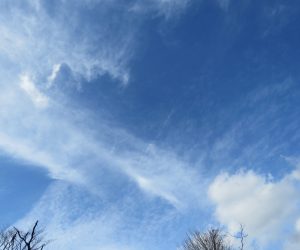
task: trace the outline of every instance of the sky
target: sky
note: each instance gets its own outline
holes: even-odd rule
[[[52,250],[82,249],[91,250],[178,250],[189,232],[217,227],[234,236],[242,224],[247,233],[246,250],[298,250],[300,246],[300,75],[299,71],[300,53],[300,5],[298,1],[268,0],[57,0],[1,0],[0,6],[0,224],[2,228],[14,226],[27,229],[38,219],[45,230],[45,237],[51,241],[47,249]]]

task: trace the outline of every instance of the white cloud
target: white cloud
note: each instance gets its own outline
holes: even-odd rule
[[[288,175],[280,180],[275,181],[268,177],[257,174],[251,171],[241,172],[231,175],[224,173],[216,177],[209,187],[209,197],[216,206],[215,215],[219,222],[227,226],[231,233],[238,231],[240,224],[243,224],[247,232],[252,239],[256,239],[264,245],[269,241],[274,239],[284,232],[284,228],[291,222],[297,212],[296,209],[299,201],[297,188],[292,177]]]
[[[137,13],[148,13],[152,11],[156,12],[159,15],[165,17],[166,19],[170,19],[172,17],[176,16],[184,11],[187,7],[191,0],[147,0],[143,1],[135,1],[130,10]]]
[[[118,171],[133,181],[143,190],[151,195],[160,197],[177,207],[183,207],[201,195],[197,189],[202,188],[198,181],[198,177],[187,164],[170,152],[158,148],[149,152],[147,143],[138,139],[100,117],[95,119],[88,115],[84,115],[85,111],[80,109],[74,110],[66,105],[64,93],[59,93],[60,99],[54,94],[50,98],[48,94],[51,88],[56,82],[63,65],[67,65],[75,78],[80,76],[90,80],[100,74],[108,73],[126,84],[129,79],[129,73],[126,66],[131,54],[135,26],[131,27],[129,15],[125,6],[119,23],[112,28],[108,18],[111,14],[113,1],[88,1],[74,4],[67,1],[58,1],[50,7],[44,2],[36,1],[26,1],[19,5],[6,0],[0,11],[0,29],[2,36],[0,40],[0,53],[5,57],[1,59],[0,85],[1,89],[0,98],[0,150],[11,156],[30,164],[45,168],[51,178],[72,182],[87,186],[93,192],[97,192],[102,171]],[[155,5],[182,5],[175,1],[155,1]],[[97,13],[97,23],[90,15]],[[196,186],[192,192],[188,191],[191,185]],[[9,79],[5,72],[11,72]],[[51,12],[51,8],[55,8],[55,14]],[[14,76],[16,71],[21,77]]]
[[[231,0],[216,0],[220,7],[221,8],[224,10],[227,10],[228,9],[231,2]]]
[[[19,228],[30,228],[33,222],[39,217],[40,223],[40,228],[45,227],[45,239],[50,240],[50,244],[46,247],[50,250],[53,249],[59,250],[70,249],[85,249],[92,250],[96,249],[103,250],[124,249],[128,250],[139,249],[131,246],[124,236],[127,232],[121,228],[125,226],[122,217],[122,211],[111,206],[109,208],[101,206],[102,201],[98,197],[94,197],[89,193],[75,186],[61,182],[56,182],[49,187],[43,195],[38,203],[34,207],[32,211],[16,224]],[[139,246],[139,243],[136,242],[135,246]]]
[[[199,175],[185,162],[173,153],[163,149],[153,147],[150,151],[147,143],[137,138],[103,118],[98,112],[96,116],[79,108],[74,109],[70,106],[64,93],[59,93],[59,98],[51,91],[51,87],[59,83],[58,79],[64,64],[70,68],[74,81],[78,81],[83,77],[88,81],[105,73],[127,85],[130,75],[127,65],[132,53],[135,28],[127,19],[131,13],[122,13],[120,24],[113,28],[108,20],[112,1],[84,1],[76,3],[67,1],[56,1],[60,4],[54,13],[49,13],[44,1],[35,0],[15,4],[10,1],[3,1],[0,5],[0,31],[2,35],[0,39],[0,151],[10,157],[15,158],[27,166],[43,168],[49,173],[49,177],[77,187],[80,194],[84,189],[88,196],[94,196],[93,203],[100,199],[107,190],[103,187],[106,180],[113,190],[115,183],[107,181],[112,175],[119,182],[124,179],[122,188],[125,193],[127,185],[131,187],[133,183],[149,197],[159,198],[179,209],[183,209],[189,206],[199,206],[202,187]],[[78,220],[65,222],[65,217],[72,216],[73,211],[83,209],[81,199],[73,199],[64,206],[64,202],[70,194],[65,188],[54,184],[44,195],[36,206],[20,224],[30,222],[36,218],[44,220],[48,217],[52,221],[47,224],[50,233],[57,240],[52,249],[69,249],[73,248],[96,249],[135,249],[129,244],[116,244],[111,239],[119,226],[118,216],[111,214],[100,215],[94,212],[81,211]],[[82,17],[79,12],[81,7],[85,11],[99,11],[97,23],[87,14]],[[91,239],[91,245],[87,247],[82,238]],[[172,4],[165,2],[164,7]],[[117,220],[110,224],[113,219]],[[105,225],[104,230],[100,230]]]
[[[216,169],[223,168],[231,170],[250,165],[255,169],[260,168],[266,163],[279,157],[284,152],[288,152],[291,144],[294,145],[298,141],[299,131],[297,121],[290,116],[286,116],[282,102],[277,101],[282,98],[286,100],[290,99],[289,94],[295,91],[295,82],[288,78],[282,82],[269,86],[264,86],[253,90],[245,97],[242,103],[238,102],[223,108],[218,112],[217,116],[219,120],[228,122],[228,126],[226,129],[222,128],[222,122],[218,128],[222,133],[212,142],[206,138],[207,146],[204,151],[204,158],[208,159]],[[294,106],[290,106],[292,114],[298,114]],[[232,112],[240,115],[234,118],[230,116]],[[211,135],[209,124],[207,124],[208,129],[206,134]]]
[[[285,250],[298,250],[300,247],[300,220],[299,217],[296,221],[296,222],[293,229],[295,229],[294,230],[293,234],[289,237],[287,241],[285,242],[284,247]]]
[[[68,106],[60,104],[55,98],[51,100],[51,104],[45,109],[41,109],[41,104],[45,105],[48,98],[45,93],[39,91],[28,77],[23,77],[15,85],[12,81],[10,86],[1,85],[2,89],[0,96],[0,150],[5,153],[26,163],[44,168],[48,171],[51,178],[58,179],[83,185],[92,192],[100,194],[101,178],[105,178],[104,173],[115,172],[127,177],[128,181],[133,181],[144,191],[152,196],[161,198],[178,208],[184,208],[195,203],[194,199],[199,201],[195,206],[199,206],[203,186],[200,182],[200,176],[185,162],[181,160],[171,152],[152,146],[150,151],[148,144],[131,135],[118,127],[114,127],[111,123],[100,117],[95,119],[78,109],[74,110]],[[95,128],[92,124],[98,124]],[[40,101],[45,99],[45,103]]]
[[[152,146],[150,151],[147,149],[144,153],[140,152],[139,154],[131,154],[126,157],[128,162],[124,171],[137,182],[140,187],[153,195],[157,195],[165,199],[179,209],[183,209],[187,206],[194,206],[198,207],[203,200],[202,196],[205,185],[199,174],[196,170],[194,170],[186,163],[180,160],[176,155],[162,149],[159,149]]]
[[[79,186],[62,181],[56,181],[51,184],[40,199],[33,207],[33,209],[22,219],[14,224],[21,229],[28,229],[36,219],[39,219],[41,228],[45,228],[45,239],[49,239],[50,243],[46,248],[50,250],[55,249],[88,249],[92,250],[125,249],[129,250],[138,249],[156,249],[158,241],[163,240],[160,244],[164,245],[171,240],[170,235],[176,235],[176,230],[174,231],[171,226],[178,217],[179,213],[174,209],[158,210],[157,204],[149,200],[138,192],[131,196],[124,196],[120,199],[113,201],[109,198],[100,198]],[[170,243],[175,245],[175,241]]]
[[[39,108],[45,108],[48,106],[49,102],[49,100],[47,96],[46,96],[41,92],[37,89],[34,83],[27,74],[25,74],[20,77],[20,86],[30,98],[35,105]]]
[[[50,75],[49,75],[47,79],[48,81],[48,86],[47,86],[48,88],[51,87],[57,76],[61,68],[61,64],[57,64],[53,65],[52,71]]]
[[[76,81],[80,81],[80,76],[89,81],[107,73],[113,78],[117,79],[125,85],[129,82],[130,78],[129,62],[132,57],[136,43],[135,34],[145,17],[129,10],[145,9],[147,13],[158,12],[169,17],[187,5],[188,0],[151,0],[144,3],[136,0],[132,5],[116,3],[116,1],[93,0],[76,2],[58,0],[49,5],[46,1],[30,0],[14,2],[3,0],[0,7],[0,53],[13,63],[17,63],[22,72],[28,72],[31,76],[44,81],[39,83],[51,86],[60,68],[58,65],[66,64],[71,70]],[[118,23],[109,17],[118,16]]]
[[[107,1],[102,2],[94,5],[95,10],[89,9],[89,5],[83,2],[74,4],[67,1],[58,1],[52,4],[51,8],[47,4],[39,1],[25,1],[21,4],[15,4],[8,1],[3,1],[7,4],[1,8],[0,29],[2,35],[0,41],[0,53],[7,56],[11,60],[18,63],[20,68],[34,76],[45,78],[55,65],[64,63],[68,65],[74,73],[84,77],[89,80],[106,73],[126,84],[129,79],[129,72],[126,64],[131,57],[131,46],[134,44],[132,38],[135,27],[129,25],[130,16],[125,17],[116,25],[111,24],[107,18],[110,14],[111,4]],[[95,11],[98,11],[98,20],[94,20],[92,16]],[[84,15],[79,11],[91,11],[90,15]],[[55,14],[49,12],[54,7]],[[126,13],[125,7],[122,14]],[[53,70],[51,74],[56,74]],[[80,30],[77,30],[80,25]]]

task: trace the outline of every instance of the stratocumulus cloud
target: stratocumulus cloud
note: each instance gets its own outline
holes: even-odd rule
[[[224,174],[218,175],[209,188],[209,196],[216,205],[216,210],[215,214],[218,220],[223,224],[227,226],[232,234],[239,230],[240,224],[247,226],[247,230],[252,237],[266,242],[271,239],[276,239],[282,232],[284,225],[287,221],[293,221],[296,215],[295,212],[299,201],[297,195],[296,181],[288,176],[278,182],[271,179],[257,174],[251,171],[245,173],[241,172],[234,175]]]

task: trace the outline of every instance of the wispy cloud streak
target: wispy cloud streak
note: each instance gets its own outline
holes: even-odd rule
[[[101,16],[96,25],[90,19],[83,14],[88,10],[93,14],[87,3],[71,5],[67,2],[59,1],[51,7],[41,2],[26,2],[20,6],[7,3],[8,7],[2,18],[12,20],[5,26],[3,19],[0,24],[4,37],[1,41],[0,51],[12,61],[18,61],[21,73],[20,77],[14,79],[9,87],[4,80],[0,78],[0,85],[3,89],[1,96],[1,149],[8,154],[32,164],[46,168],[52,178],[68,181],[87,186],[94,191],[98,189],[97,175],[101,176],[101,169],[118,171],[127,176],[143,190],[155,196],[159,196],[177,207],[183,207],[199,194],[187,190],[190,185],[200,186],[194,172],[174,154],[154,147],[150,151],[147,143],[138,139],[119,128],[108,125],[108,121],[100,117],[93,121],[91,117],[78,110],[74,110],[70,107],[63,107],[67,103],[62,103],[54,96],[47,96],[63,64],[67,64],[75,76],[78,74],[88,80],[104,72],[108,73],[126,83],[127,79],[126,67],[120,62],[128,60],[128,47],[130,43],[131,31],[120,27],[113,30],[114,36],[108,35],[107,27]],[[108,2],[98,3],[94,1],[93,6],[105,16],[109,15],[108,10],[110,6]],[[84,22],[83,27],[74,41],[73,33],[77,31],[76,25],[80,22]],[[96,128],[87,124],[102,124]],[[50,8],[59,8],[54,14]],[[70,18],[63,22],[61,18],[66,17]],[[24,9],[27,9],[29,14],[25,14]],[[81,7],[81,14],[77,11]],[[21,28],[16,25],[21,23]],[[65,95],[61,93],[60,97]]]

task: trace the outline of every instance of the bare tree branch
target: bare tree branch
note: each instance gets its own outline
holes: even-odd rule
[[[206,232],[202,233],[197,231],[191,234],[189,234],[187,239],[184,243],[183,248],[183,250],[230,250],[232,249],[230,245],[226,242],[226,237],[224,234],[223,235],[219,229],[211,229]]]
[[[244,250],[244,244],[245,238],[249,235],[244,232],[244,228],[242,224],[240,224],[240,231],[237,233],[239,234],[234,237],[240,239],[240,248],[238,249],[243,250]]]
[[[31,230],[24,232],[15,227],[14,228],[0,233],[0,250],[42,250],[45,248],[44,247],[49,243],[43,240],[42,230],[37,230],[38,226],[38,222],[37,220]]]

